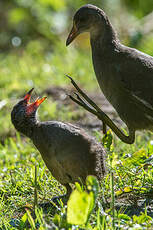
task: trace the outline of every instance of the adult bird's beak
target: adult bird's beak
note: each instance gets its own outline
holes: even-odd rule
[[[79,32],[77,28],[75,23],[73,23],[73,26],[70,33],[69,33],[68,37],[66,41],[66,46],[68,46],[79,34]]]

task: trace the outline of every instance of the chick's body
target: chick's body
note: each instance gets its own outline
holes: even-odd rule
[[[31,138],[34,144],[37,148],[41,154],[44,161],[54,177],[62,184],[64,185],[68,183],[73,183],[81,180],[84,184],[87,175],[94,175],[101,179],[105,171],[104,160],[104,150],[100,144],[96,142],[94,138],[88,135],[81,129],[77,127],[70,124],[54,121],[48,121],[46,122],[42,122],[37,125],[34,130],[33,134]]]
[[[39,151],[46,165],[54,177],[63,185],[67,188],[67,195],[69,195],[71,191],[70,183],[80,182],[85,183],[85,180],[88,175],[94,175],[100,180],[103,176],[105,172],[105,151],[102,145],[96,142],[96,140],[85,132],[84,130],[80,128],[68,123],[64,123],[56,121],[48,121],[42,122],[38,120],[36,114],[38,106],[43,102],[45,98],[37,99],[33,104],[29,103],[29,102],[33,88],[25,97],[25,98],[15,105],[12,111],[11,116],[12,122],[17,130],[30,138],[33,142],[36,147]]]

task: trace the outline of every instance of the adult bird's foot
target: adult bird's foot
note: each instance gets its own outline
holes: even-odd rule
[[[96,105],[94,101],[93,101],[86,95],[69,75],[66,75],[71,81],[72,84],[79,94],[78,94],[76,93],[75,92],[76,98],[71,95],[69,95],[70,99],[74,101],[76,103],[84,108],[84,109],[97,116],[99,120],[101,120],[103,124],[103,132],[105,135],[106,131],[106,125],[111,128],[113,132],[117,135],[119,139],[125,143],[129,144],[133,144],[135,140],[135,130],[131,129],[129,129],[129,136],[126,136],[104,112]],[[82,96],[82,98],[78,95],[80,94]]]

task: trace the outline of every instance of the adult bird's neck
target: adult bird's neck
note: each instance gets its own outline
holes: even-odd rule
[[[109,49],[112,49],[118,45],[119,41],[117,37],[116,31],[114,29],[112,25],[106,15],[104,18],[102,15],[101,21],[95,25],[95,29],[92,31],[90,31],[90,41],[93,52],[96,49],[97,54],[99,49],[100,52],[108,52]]]
[[[100,87],[107,99],[110,100],[112,97],[112,89],[113,85],[112,82],[113,80],[111,79],[113,75],[111,73],[111,66],[115,56],[119,49],[119,44],[120,44],[115,31],[112,26],[109,20],[106,15],[106,17],[100,20],[102,21],[96,25],[97,27],[95,31],[97,31],[97,33],[93,33],[95,32],[93,31],[90,32],[90,36],[92,52],[92,58],[94,70]]]

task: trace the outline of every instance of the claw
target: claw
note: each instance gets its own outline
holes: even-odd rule
[[[72,81],[73,81],[72,77],[68,76],[70,75],[65,74],[66,78],[67,77]]]

